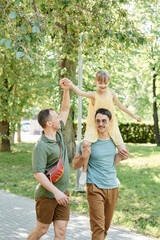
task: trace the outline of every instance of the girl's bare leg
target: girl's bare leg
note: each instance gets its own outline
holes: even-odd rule
[[[84,185],[86,183],[87,175],[87,171],[89,158],[84,164],[83,166],[81,175],[79,181],[80,185]],[[85,140],[84,140],[82,145],[82,149],[83,147],[84,149],[89,147],[91,143]]]
[[[126,150],[126,148],[124,144],[120,145],[117,145],[117,148],[119,152],[122,150]],[[124,159],[119,158],[115,158],[115,165],[116,167],[118,163],[122,160]],[[118,178],[116,178],[116,180],[119,187],[120,183],[120,182]]]

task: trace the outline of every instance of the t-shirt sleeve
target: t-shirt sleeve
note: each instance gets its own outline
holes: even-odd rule
[[[82,154],[81,149],[82,143],[80,143],[78,147],[77,152],[80,154]]]
[[[44,151],[42,144],[39,144],[35,145],[35,146],[33,150],[32,157],[32,168],[33,172],[37,172],[41,173],[41,172],[45,173],[47,162],[47,155],[46,151]]]
[[[60,121],[61,129],[62,132],[65,128],[64,123],[63,121],[62,121]]]

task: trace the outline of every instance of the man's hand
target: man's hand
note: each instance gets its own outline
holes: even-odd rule
[[[68,204],[69,200],[68,196],[64,194],[64,193],[57,189],[56,192],[54,192],[55,199],[57,200],[58,204],[63,205],[64,205]]]
[[[62,88],[65,89],[70,89],[71,88],[73,83],[68,79],[66,78],[62,78],[64,79],[61,79],[59,83]]]
[[[90,156],[91,152],[91,143],[87,141],[84,141],[81,147],[81,149],[83,157],[88,158]]]
[[[129,158],[129,152],[127,147],[125,151],[125,149],[119,151],[119,153],[118,153],[121,158],[122,156],[122,160],[125,160]]]

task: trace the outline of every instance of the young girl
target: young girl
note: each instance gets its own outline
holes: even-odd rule
[[[112,116],[112,122],[110,126],[109,132],[112,139],[117,147],[119,151],[125,149],[126,149],[121,135],[115,115],[114,103],[116,104],[118,108],[137,120],[137,122],[141,122],[141,118],[138,116],[131,113],[125,106],[120,103],[114,91],[113,90],[108,88],[109,82],[110,84],[110,79],[109,74],[105,71],[102,70],[98,72],[97,71],[96,78],[94,81],[97,87],[97,91],[89,92],[85,92],[81,90],[77,87],[68,79],[64,79],[64,84],[69,85],[78,95],[86,97],[90,99],[87,119],[85,136],[84,139],[84,147],[88,145],[88,141],[90,143],[96,142],[98,137],[96,128],[95,123],[95,114],[97,109],[102,108],[108,109],[111,112]],[[87,167],[88,163],[87,163],[83,166],[83,170],[79,181],[82,186],[86,183],[86,179]],[[117,163],[114,164],[117,165]]]

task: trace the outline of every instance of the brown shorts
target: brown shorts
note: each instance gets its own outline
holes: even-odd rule
[[[54,221],[56,220],[60,220],[69,221],[70,210],[70,206],[69,203],[66,205],[59,205],[55,198],[49,198],[45,196],[41,196],[43,197],[39,197],[35,198],[36,202],[36,210],[37,220],[45,224],[49,224]],[[64,193],[68,196],[69,196],[69,194],[68,190]]]

